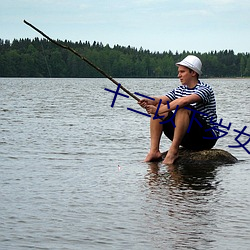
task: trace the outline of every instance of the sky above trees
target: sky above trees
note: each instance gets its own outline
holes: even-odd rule
[[[33,24],[55,39],[78,41],[98,41],[111,46],[118,44],[125,46],[129,45],[138,48],[142,47],[151,51],[157,51],[161,52],[170,50],[173,51],[193,50],[201,52],[207,52],[213,50],[234,50],[236,53],[241,52],[250,52],[249,46],[250,34],[250,1],[246,0],[237,1],[235,0],[185,0],[181,1],[169,0],[129,0],[125,1],[109,0],[56,0],[52,1],[48,0],[19,0],[15,1],[2,1],[0,11],[0,27],[2,39],[27,38],[33,38],[37,36],[36,32],[22,22],[25,19]]]

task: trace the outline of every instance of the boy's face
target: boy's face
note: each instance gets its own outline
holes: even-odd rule
[[[178,77],[180,80],[180,82],[184,85],[188,85],[193,79],[196,75],[196,73],[188,68],[184,66],[180,66],[182,65],[178,66]]]

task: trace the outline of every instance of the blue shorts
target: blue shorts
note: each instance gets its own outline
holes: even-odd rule
[[[189,132],[185,134],[181,142],[181,146],[182,146],[187,149],[197,150],[201,150],[210,149],[216,144],[217,139],[204,139],[203,137],[211,138],[215,138],[214,134],[212,130],[206,131],[204,131],[212,127],[202,118],[200,114],[196,112],[195,114],[195,118],[199,121],[202,126],[202,128],[194,119],[193,121],[190,128]],[[172,141],[173,140],[174,130],[175,128],[171,121],[163,124],[163,131],[166,136]],[[174,115],[173,112],[169,112],[168,116],[162,121],[165,121],[169,119]],[[193,113],[193,111],[191,111],[190,117],[192,117]],[[175,116],[172,120],[174,121]]]

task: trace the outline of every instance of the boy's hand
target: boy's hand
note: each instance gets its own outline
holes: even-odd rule
[[[146,99],[140,99],[142,100],[138,101],[138,103],[141,107],[147,109],[145,108],[149,105],[155,105],[155,101],[154,100]]]
[[[157,107],[153,105],[147,105],[146,108],[147,113],[150,114],[155,114],[157,109]]]

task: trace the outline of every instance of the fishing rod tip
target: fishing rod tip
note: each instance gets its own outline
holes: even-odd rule
[[[23,21],[25,24],[29,24],[29,22],[24,19]]]

